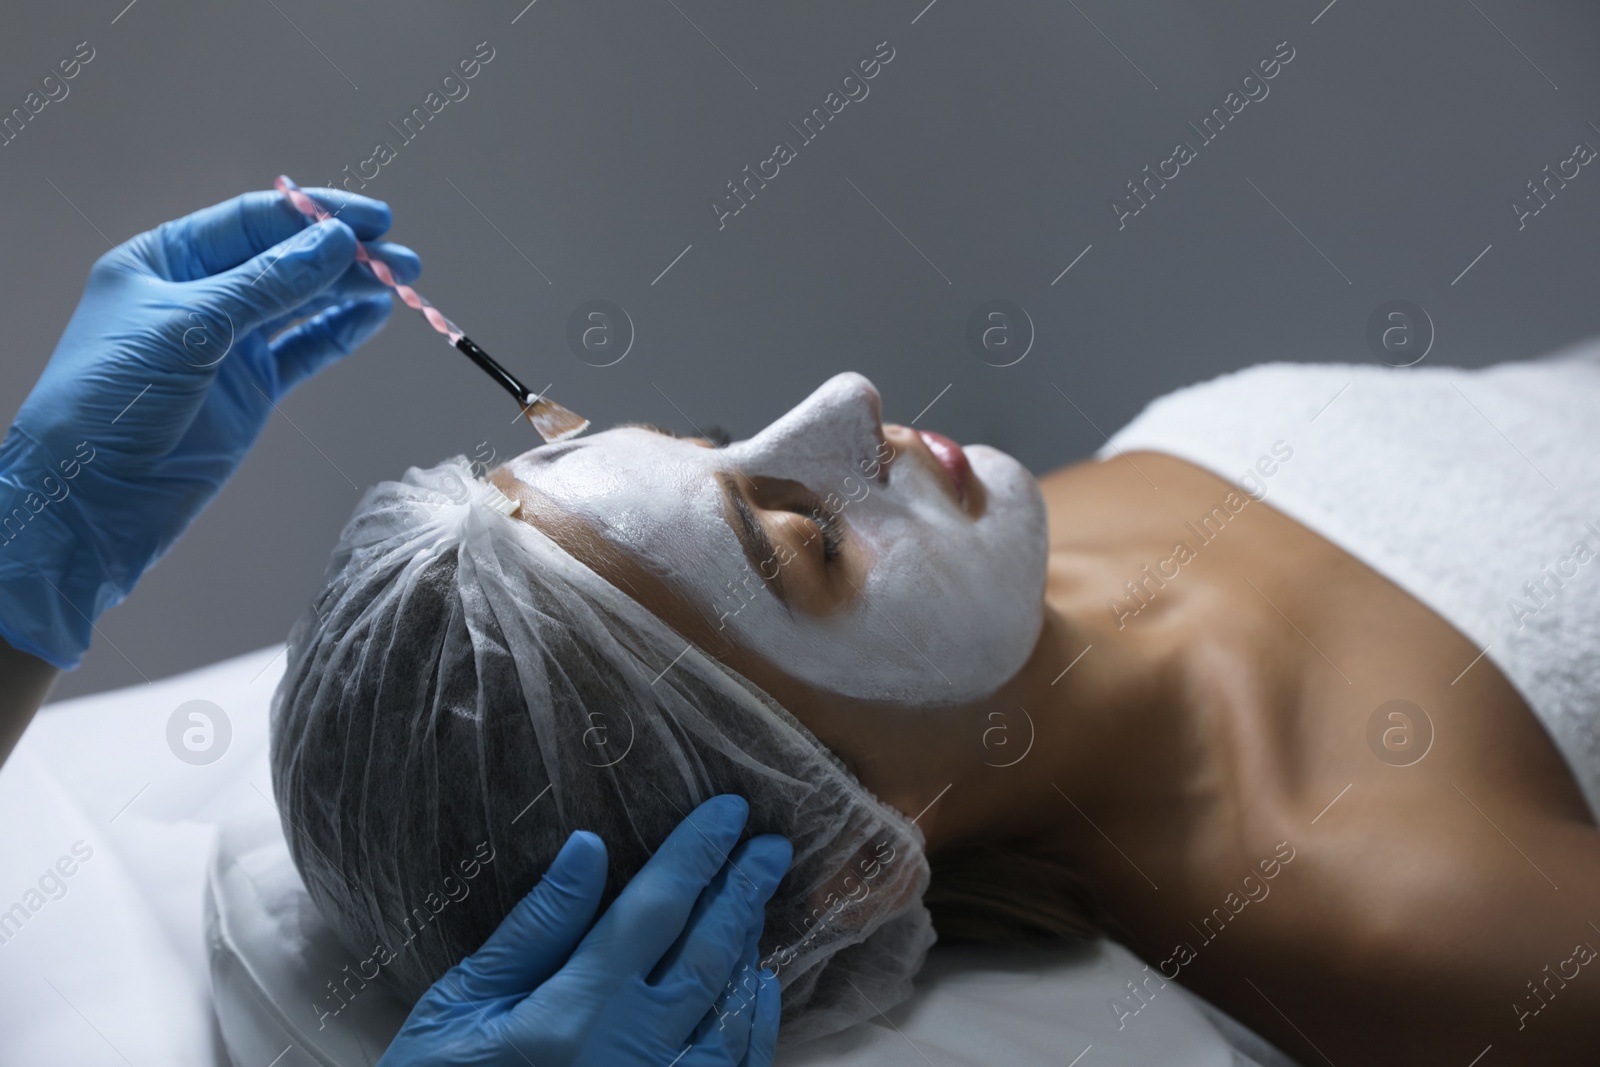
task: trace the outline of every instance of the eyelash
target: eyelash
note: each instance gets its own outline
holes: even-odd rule
[[[822,538],[824,564],[831,563],[838,559],[842,552],[843,544],[843,533],[839,526],[839,519],[819,506],[808,512],[797,511],[796,513],[805,515],[817,524]]]

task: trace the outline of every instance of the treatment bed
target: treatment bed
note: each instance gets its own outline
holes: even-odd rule
[[[284,660],[280,645],[165,680],[52,705],[39,715],[0,774],[0,1020],[8,1063],[185,1067],[364,1067],[375,1062],[406,1009],[375,983],[337,1001],[328,988],[352,962],[317,915],[291,863],[272,800],[267,761],[267,712]],[[1150,973],[1127,950],[1108,942],[1070,951],[1044,952],[939,946],[932,951],[913,1000],[838,1035],[779,1054],[782,1067],[828,1065],[1045,1066],[1293,1067],[1291,1062],[1173,983],[1144,983],[1147,1001],[1131,1016],[1111,1006]],[[173,714],[190,700],[214,704],[210,751],[186,751],[180,736],[190,719]]]

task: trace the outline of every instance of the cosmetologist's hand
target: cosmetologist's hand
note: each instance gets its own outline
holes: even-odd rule
[[[787,839],[767,834],[737,844],[749,810],[741,798],[724,794],[702,804],[682,823],[591,928],[606,879],[606,851],[598,836],[585,832],[573,833],[539,884],[521,901],[479,951],[448,972],[421,998],[378,1067],[434,1067],[441,1064],[503,1067],[768,1067],[775,1051],[780,1004],[778,979],[758,967],[758,946],[766,903],[792,860]]]
[[[251,192],[140,234],[102,256],[91,269],[84,294],[47,366],[0,446],[0,638],[63,670],[75,666],[88,644],[94,619],[126,596],[142,572],[168,548],[235,470],[276,404],[295,385],[365,341],[383,325],[391,309],[387,292],[354,258],[357,237],[370,241],[389,229],[391,210],[379,201],[334,190],[307,189],[336,219],[311,225],[277,192]],[[410,250],[380,241],[372,249],[405,281],[420,273],[420,262]]]

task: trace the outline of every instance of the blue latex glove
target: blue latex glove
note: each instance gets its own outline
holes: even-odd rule
[[[776,1047],[780,1001],[777,977],[757,968],[765,905],[792,859],[788,841],[774,834],[754,837],[735,848],[749,809],[741,798],[725,795],[704,802],[679,826],[591,929],[606,877],[606,851],[598,836],[575,832],[538,885],[515,908],[480,950],[447,973],[421,998],[378,1067],[436,1067],[443,1064],[493,1067],[769,1067]]]
[[[110,250],[92,267],[84,294],[52,357],[0,447],[0,638],[62,669],[74,667],[87,647],[94,619],[126,596],[144,570],[168,548],[235,470],[279,399],[305,378],[366,340],[384,324],[392,305],[385,289],[353,259],[357,237],[370,241],[388,230],[392,213],[382,202],[333,190],[307,189],[336,219],[312,226],[276,192],[253,192],[163,225]],[[372,249],[407,282],[421,271],[417,256],[401,246],[379,243]]]

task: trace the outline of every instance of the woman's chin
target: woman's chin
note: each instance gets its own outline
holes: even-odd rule
[[[1038,482],[1022,463],[1005,453],[988,446],[976,445],[965,447],[975,478],[984,485],[986,506],[975,522],[989,581],[995,591],[1004,591],[1008,603],[1005,609],[1006,631],[1019,638],[1027,631],[1017,668],[1031,650],[1043,621],[1044,599],[1048,561],[1048,530],[1047,511]]]
[[[977,444],[963,447],[975,479],[982,487],[985,498],[983,510],[975,517],[980,523],[998,530],[1038,530],[1041,536],[1047,519],[1042,493],[1037,481],[1026,467],[1010,455],[991,446]]]

